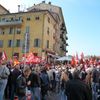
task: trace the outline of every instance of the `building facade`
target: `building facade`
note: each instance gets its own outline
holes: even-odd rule
[[[56,55],[62,56],[65,55],[66,49],[66,43],[67,37],[66,35],[67,33],[65,25],[63,18],[60,15],[53,13],[47,9],[32,10],[34,9],[32,8],[26,12],[10,13],[0,13],[0,56],[3,51],[5,51],[6,52],[8,59],[12,59],[15,55],[16,56],[20,59],[21,59],[23,55],[33,51],[34,55],[37,55],[43,58],[44,59],[48,59],[48,57],[52,57]],[[62,16],[62,13],[61,14]]]
[[[48,10],[50,12],[57,22],[56,26],[54,27],[56,27],[56,31],[54,37],[56,42],[55,43],[55,47],[54,45],[55,49],[54,49],[58,55],[63,56],[68,52],[67,48],[68,44],[67,39],[68,41],[67,32],[68,34],[64,19],[63,13],[61,7],[56,6],[51,4],[51,2],[45,3],[47,2],[43,1],[41,2],[43,3],[35,4],[33,6],[28,8],[27,10],[30,11],[35,11],[44,10]]]

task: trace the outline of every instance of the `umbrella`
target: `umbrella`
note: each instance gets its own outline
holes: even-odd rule
[[[72,59],[72,57],[70,56],[65,56],[61,57],[55,60],[60,61],[71,61]]]

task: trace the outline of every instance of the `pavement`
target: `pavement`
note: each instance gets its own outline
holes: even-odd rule
[[[61,100],[60,94],[58,93],[51,92],[53,93],[49,93],[47,97],[46,95],[46,100]]]
[[[49,92],[47,96],[46,94],[46,100],[61,100],[61,98],[60,93],[50,92]],[[6,100],[10,100],[8,99],[3,99]]]

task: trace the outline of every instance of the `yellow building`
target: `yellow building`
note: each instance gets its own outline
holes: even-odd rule
[[[38,11],[34,12],[25,12],[5,14],[0,15],[0,52],[5,51],[9,59],[11,56],[16,55],[20,57],[26,52],[31,52],[36,53],[40,56],[42,56],[42,52],[46,50],[54,51],[53,50],[53,46],[54,42],[53,35],[55,33],[55,29],[54,27],[56,23],[56,22],[52,15],[47,11]]]
[[[27,10],[30,11],[35,11],[44,10],[48,10],[50,12],[57,22],[56,27],[55,25],[56,31],[54,35],[55,39],[56,43],[55,41],[54,51],[56,51],[57,55],[63,56],[66,55],[67,51],[68,53],[67,46],[68,46],[67,39],[68,41],[67,32],[68,34],[64,19],[63,13],[61,7],[59,7],[54,5],[53,6],[51,2],[45,3],[47,2],[43,1],[42,2],[38,4],[34,4],[33,6],[28,8]]]
[[[59,33],[61,33],[61,29],[59,29],[64,27],[61,27],[61,26],[63,22],[57,21],[60,20],[58,15],[57,15],[51,13],[49,10],[45,9],[44,10],[40,9],[42,10],[28,10],[27,12],[9,13],[0,13],[0,57],[3,50],[4,51],[5,51],[7,55],[8,59],[10,59],[16,56],[20,59],[22,58],[23,54],[27,53],[32,52],[36,55],[37,55],[43,58],[47,58],[49,56],[51,57],[55,55],[59,55],[61,56],[65,55],[66,50],[66,40],[63,39],[65,38],[61,36],[63,35],[65,36],[66,39],[66,32],[64,32],[65,34],[62,33],[62,35]],[[60,48],[64,43],[65,47]],[[0,11],[2,12],[1,9]],[[57,17],[57,16],[58,16],[58,20]],[[65,25],[64,23],[63,25]],[[64,40],[65,42],[63,42]]]

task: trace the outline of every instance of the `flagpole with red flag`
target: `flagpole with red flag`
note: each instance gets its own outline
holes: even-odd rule
[[[74,68],[75,64],[75,56],[72,56],[71,64]]]
[[[80,63],[83,64],[84,62],[84,53],[82,52],[80,56]]]
[[[78,53],[76,53],[75,62],[77,65],[79,61]]]
[[[2,58],[1,59],[3,60],[7,60],[7,56],[5,51],[3,51],[2,54]]]

